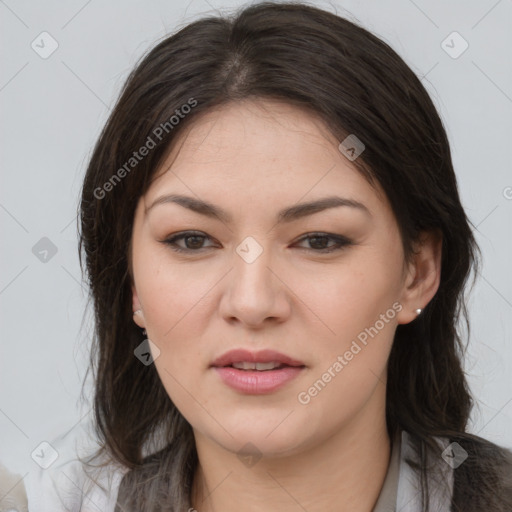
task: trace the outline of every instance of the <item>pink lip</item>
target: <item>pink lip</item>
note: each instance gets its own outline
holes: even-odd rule
[[[288,382],[298,376],[305,367],[303,363],[278,352],[270,350],[266,350],[255,352],[240,349],[230,351],[215,360],[211,365],[220,376],[223,382],[232,388],[240,392],[248,394],[264,394],[273,392],[284,386]],[[255,370],[241,370],[228,366],[234,363],[245,362],[259,362],[263,363],[272,362],[276,362],[286,365],[281,368],[270,370],[261,371]]]
[[[263,363],[274,362],[278,362],[285,365],[295,367],[304,366],[304,363],[293,359],[281,353],[271,350],[264,350],[256,352],[252,352],[244,349],[236,349],[227,352],[218,358],[214,360],[211,366],[218,367],[223,367],[228,366],[234,363],[245,362],[258,362]]]

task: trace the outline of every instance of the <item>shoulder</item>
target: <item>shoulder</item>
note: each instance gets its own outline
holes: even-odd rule
[[[125,473],[119,486],[117,506],[114,512],[123,511],[136,511],[145,510],[149,503],[152,510],[156,512],[168,509],[169,503],[178,504],[179,509],[187,510],[191,508],[189,501],[188,490],[191,486],[193,473],[197,465],[197,456],[192,438],[170,443],[156,452],[146,455],[141,464],[137,465]]]
[[[428,465],[424,457],[426,445],[416,436],[403,431],[402,436],[402,458],[404,462],[401,473],[407,478],[400,482],[406,496],[416,494],[406,487],[409,480],[415,484],[413,491],[418,491],[421,487],[418,472],[420,467],[426,467],[429,492],[434,500],[445,504],[451,503],[452,512],[480,512],[485,509],[495,512],[512,512],[512,451],[475,435],[463,433],[446,437],[437,437],[431,438],[438,447],[434,450],[428,450]],[[414,470],[405,462],[409,460],[418,464]]]
[[[476,477],[479,470],[483,472],[489,471],[499,479],[504,484],[512,485],[512,452],[509,448],[502,447],[492,442],[480,437],[474,435],[467,434],[452,438],[452,444],[457,445],[464,450],[462,453],[463,459],[457,469],[464,468],[468,474],[473,473]]]
[[[148,503],[151,503],[152,510],[158,511],[163,510],[163,505],[166,501],[168,503],[173,502],[172,491],[168,485],[175,481],[176,470],[168,466],[171,459],[169,449],[167,448],[146,456],[140,465],[135,466],[124,474],[120,483],[117,498],[115,512],[122,510],[131,511],[146,510]]]
[[[1,510],[16,510],[20,512],[27,512],[28,510],[27,498],[24,484],[23,482],[24,478],[22,475],[13,473],[0,463],[0,484]]]
[[[97,509],[106,512],[114,511],[118,488],[123,474],[115,467],[87,468],[81,460],[71,459],[46,470],[40,469],[31,471],[26,480],[27,495],[30,512],[81,512],[83,506],[93,506]]]
[[[454,502],[461,504],[457,510],[481,510],[486,509],[507,512],[512,511],[512,451],[477,436],[467,434],[452,439],[452,443],[458,445],[457,450],[462,450],[462,459],[459,464],[454,470]]]
[[[25,479],[26,492],[30,512],[78,512],[88,510],[100,510],[104,512],[110,512],[114,510],[119,485],[125,470],[119,466],[110,462],[104,457],[95,458],[79,453],[75,446],[71,446],[68,439],[58,438],[48,443],[57,455],[56,460],[46,468],[38,467],[36,463]]]
[[[498,445],[484,438],[468,433],[461,433],[447,437],[432,437],[438,447],[436,459],[442,458],[459,476],[464,474],[475,477],[481,477],[490,472],[505,484],[512,485],[512,450]],[[418,437],[402,430],[402,443],[411,451],[413,446],[418,446],[421,442]]]

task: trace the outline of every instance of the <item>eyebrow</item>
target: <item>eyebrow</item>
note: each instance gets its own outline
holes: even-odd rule
[[[372,217],[368,208],[362,203],[352,199],[335,196],[330,196],[317,200],[288,207],[278,212],[277,219],[277,223],[287,223],[331,208],[340,207],[350,207],[361,211]],[[212,218],[216,218],[225,223],[232,223],[232,216],[221,208],[210,203],[193,197],[175,194],[171,194],[161,196],[154,200],[152,204],[145,210],[146,214],[157,205],[173,203],[189,209],[199,214]]]

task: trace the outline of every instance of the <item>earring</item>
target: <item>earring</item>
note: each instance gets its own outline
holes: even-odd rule
[[[135,317],[137,315],[142,315],[142,311],[143,310],[139,309],[135,311],[134,310],[133,316]],[[145,328],[142,328],[142,333],[145,337],[147,334],[147,332]]]
[[[423,309],[419,308],[415,310],[416,314],[419,315],[421,314],[422,310]]]

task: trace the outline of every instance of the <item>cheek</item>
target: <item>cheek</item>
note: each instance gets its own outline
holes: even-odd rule
[[[311,318],[319,321],[321,326],[317,331],[321,339],[330,340],[325,346],[325,350],[339,349],[379,321],[378,327],[382,332],[382,337],[392,337],[394,331],[389,324],[393,324],[397,311],[392,306],[399,294],[399,260],[390,256],[389,261],[369,251],[366,255],[361,252],[356,257],[348,259],[342,264],[325,269],[321,274],[305,273],[294,278],[294,292],[311,311]],[[385,315],[384,324],[380,321],[381,315]]]
[[[308,412],[308,418],[319,417],[324,427],[334,429],[357,413],[377,389],[384,394],[385,371],[396,328],[396,316],[402,306],[396,301],[396,277],[392,271],[384,272],[383,267],[361,260],[349,268],[340,270],[320,286],[317,282],[309,288],[307,298],[324,325],[321,330],[313,328],[309,331],[315,342],[315,363],[302,386],[300,402]]]
[[[140,291],[145,309],[147,337],[159,347],[160,355],[155,361],[156,368],[168,396],[189,421],[197,423],[201,417],[201,409],[191,397],[197,397],[205,405],[205,390],[200,390],[198,385],[204,363],[201,348],[201,340],[206,328],[206,322],[211,313],[208,303],[208,291],[211,287],[210,279],[202,278],[193,272],[187,271],[177,265],[164,264],[156,259],[140,275]]]
[[[163,247],[141,252],[138,259],[134,257],[134,270],[138,295],[143,307],[148,332],[159,345],[167,343],[175,338],[175,334],[185,324],[190,328],[190,318],[198,319],[208,302],[208,291],[211,287],[212,276],[202,267],[171,262],[168,253],[169,249]]]

